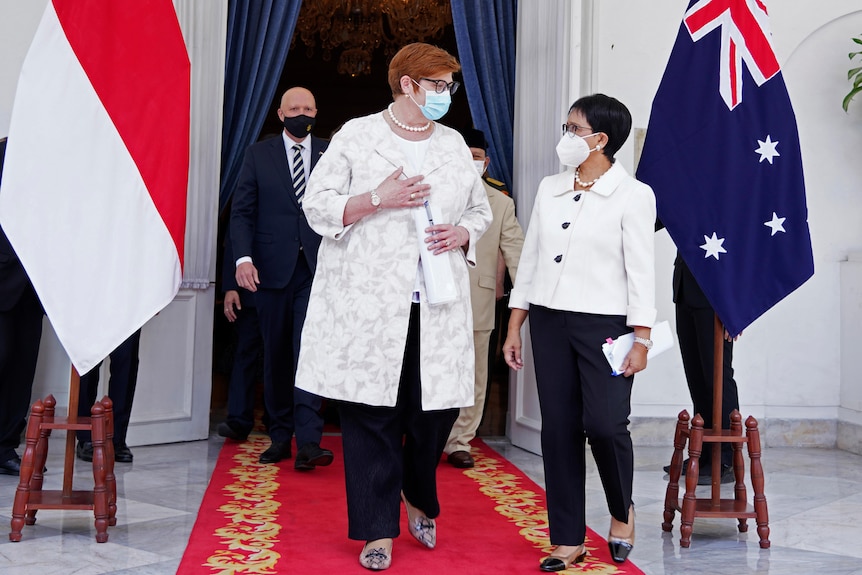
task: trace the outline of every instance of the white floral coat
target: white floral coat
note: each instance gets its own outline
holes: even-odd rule
[[[378,406],[394,406],[396,402],[419,258],[419,243],[411,209],[382,209],[348,226],[343,225],[344,209],[350,196],[368,193],[402,165],[408,178],[413,175],[394,135],[380,113],[348,121],[335,136],[309,179],[302,206],[310,226],[323,237],[302,336],[296,386],[324,397]],[[470,232],[469,250],[448,251],[459,295],[453,303],[429,305],[423,291],[420,309],[420,355],[423,410],[433,410],[473,405],[474,360],[468,265],[475,265],[475,243],[491,222],[492,216],[484,188],[472,164],[472,157],[460,134],[440,124],[435,124],[421,172],[430,188],[429,202],[441,209],[444,222],[462,226]]]

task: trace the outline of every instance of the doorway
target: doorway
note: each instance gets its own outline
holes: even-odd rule
[[[392,100],[387,78],[389,58],[381,47],[373,51],[371,60],[366,64],[367,73],[352,75],[338,72],[339,49],[334,49],[327,59],[325,51],[318,46],[309,49],[299,36],[304,14],[309,9],[310,3],[303,3],[296,30],[273,97],[257,140],[281,134],[282,126],[276,114],[281,95],[290,87],[301,86],[308,88],[315,96],[318,111],[314,134],[327,140],[346,120],[382,111]],[[226,321],[222,312],[221,268],[224,234],[228,219],[223,215],[219,222],[219,247],[217,281],[213,346],[213,377],[212,410],[215,419],[225,411],[228,383],[231,366],[232,326]],[[508,404],[508,369],[495,345],[497,331],[493,334],[488,396],[484,418],[479,430],[481,436],[505,436]],[[462,90],[454,97],[449,111],[440,123],[460,131],[473,126],[466,91]],[[425,40],[458,56],[454,27],[449,21],[437,38]],[[451,10],[448,2],[441,2],[439,10]],[[327,420],[335,416],[331,413],[327,413]]]

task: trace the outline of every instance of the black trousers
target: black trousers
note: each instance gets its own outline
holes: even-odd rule
[[[236,346],[228,389],[227,414],[226,421],[236,430],[246,434],[252,430],[254,423],[254,413],[257,359],[259,353],[263,346],[256,307],[243,304],[243,308],[237,311],[237,317],[234,323],[236,334]],[[268,426],[268,417],[264,416],[264,421]]]
[[[397,537],[400,532],[400,495],[402,491],[409,502],[431,518],[437,517],[440,512],[436,481],[436,469],[452,427],[459,414],[458,408],[432,411],[422,411],[419,357],[419,304],[413,304],[396,407],[383,407],[347,402],[338,403],[343,442],[349,526],[348,538],[363,541]]]
[[[113,404],[114,430],[113,442],[116,447],[126,445],[126,439],[136,387],[138,373],[141,330],[139,329],[109,354],[110,361],[109,368],[110,373],[108,394]],[[78,415],[89,417],[97,396],[100,378],[101,361],[98,365],[85,374],[80,376]],[[91,431],[77,431],[76,436],[80,442],[91,442]]]
[[[715,313],[711,307],[693,307],[683,301],[676,303],[676,327],[686,378],[693,404],[694,413],[703,416],[705,429],[713,426],[713,409],[714,319]],[[730,425],[730,412],[739,408],[737,384],[733,377],[733,343],[725,340],[723,351],[722,418],[721,424],[723,429],[728,429]],[[732,465],[732,444],[723,442],[721,449],[722,465]],[[704,444],[701,468],[711,468],[711,444]]]
[[[551,543],[555,545],[581,545],[586,536],[585,501],[586,464],[585,439],[589,442],[600,476],[611,516],[626,523],[632,500],[633,466],[633,446],[628,428],[633,377],[614,376],[601,350],[603,341],[633,331],[626,324],[626,317],[559,311],[533,305],[530,309],[530,328],[542,422],[541,436]]]
[[[300,345],[301,334],[307,310],[313,276],[305,257],[299,257],[291,281],[283,289],[259,289],[255,294],[255,300],[264,348],[264,394],[266,411],[270,419],[268,429],[271,439],[275,442],[289,442],[295,433],[298,448],[310,442],[319,443],[322,435],[323,419],[320,413],[323,401],[320,397],[295,387],[295,375]]]
[[[15,456],[22,432],[25,428],[38,356],[42,327],[43,310],[35,293],[32,288],[28,288],[18,301],[11,309],[0,311],[0,461],[5,461]]]

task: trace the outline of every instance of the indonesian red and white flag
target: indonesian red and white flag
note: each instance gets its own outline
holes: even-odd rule
[[[181,283],[189,157],[190,64],[172,0],[50,0],[25,60],[18,83],[11,119],[0,196],[0,222],[29,276],[58,337],[79,373],[86,373],[129,336],[173,300]]]

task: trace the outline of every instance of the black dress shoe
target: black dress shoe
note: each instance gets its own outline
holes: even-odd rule
[[[218,424],[217,429],[218,435],[235,441],[245,441],[248,436],[248,432],[244,433],[233,426],[227,421],[225,421]]]
[[[4,461],[0,462],[0,474],[4,474],[8,475],[19,476],[20,474],[20,466],[21,462],[19,457],[15,455]]]
[[[684,476],[686,475],[688,465],[689,461],[689,458],[687,458],[683,461],[682,466],[682,470],[681,475]],[[669,473],[670,471],[671,465],[667,465],[663,467],[663,469],[665,473]]]
[[[76,449],[76,454],[78,459],[87,462],[93,462],[93,446],[92,442],[78,442]]]
[[[327,466],[331,464],[333,460],[333,452],[326,449],[322,449],[317,443],[311,442],[302,446],[299,450],[296,457],[294,468],[300,471],[312,470],[317,466]]]
[[[720,479],[720,484],[734,483],[735,479],[732,466],[723,464]],[[712,485],[712,478],[711,467],[702,468],[699,474],[697,485],[703,486],[704,485]]]
[[[114,458],[116,462],[127,463],[133,463],[133,455],[131,451],[127,445],[123,444],[123,445],[114,447]]]
[[[457,468],[464,469],[473,468],[476,463],[469,452],[462,450],[451,452],[447,457],[447,462]]]
[[[289,459],[291,456],[291,447],[290,442],[277,442],[273,441],[270,447],[261,454],[258,461],[265,464],[272,463],[276,463],[284,459]]]

